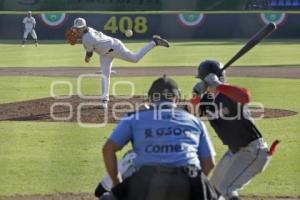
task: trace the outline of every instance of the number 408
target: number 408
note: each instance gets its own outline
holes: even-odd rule
[[[132,30],[137,33],[145,33],[148,29],[147,22],[147,18],[142,16],[138,16],[134,18],[128,17],[129,16],[124,16],[122,17],[118,20],[116,16],[111,16],[104,26],[104,29],[105,31],[109,31],[113,33],[116,33],[118,30],[123,33],[128,29]]]

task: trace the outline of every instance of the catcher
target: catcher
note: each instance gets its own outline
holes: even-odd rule
[[[121,160],[119,160],[117,165],[118,169],[119,172],[123,180],[124,179],[125,179],[132,175],[136,170],[134,167],[134,161],[136,157],[136,153],[133,152],[133,150],[129,150],[129,151],[125,153]],[[111,179],[109,175],[106,175],[101,181],[98,185],[95,191],[95,196],[100,199],[105,193],[110,192],[113,186],[112,180]]]
[[[163,39],[158,36],[153,36],[152,41],[147,44],[141,49],[136,53],[131,52],[130,50],[126,48],[124,44],[119,40],[115,38],[106,35],[92,28],[87,26],[85,19],[81,18],[74,19],[74,25],[71,29],[66,32],[66,36],[68,41],[71,45],[75,45],[78,40],[82,40],[83,45],[86,51],[85,62],[88,63],[93,55],[94,50],[100,57],[100,61],[103,75],[102,80],[102,87],[101,104],[103,108],[107,108],[107,106],[109,99],[109,95],[110,77],[113,60],[114,58],[118,58],[127,61],[136,63],[141,59],[152,49],[156,46],[160,46],[169,47],[169,43],[167,40]]]
[[[247,89],[225,84],[225,72],[220,72],[223,66],[220,62],[212,60],[208,60],[201,63],[198,69],[198,73],[197,78],[203,80],[195,85],[193,91],[194,97],[191,102],[196,105],[200,103],[200,107],[199,116],[207,115],[211,125],[223,143],[228,146],[228,150],[223,156],[217,165],[211,177],[211,181],[215,187],[226,199],[235,200],[239,199],[238,190],[242,189],[247,184],[258,174],[264,170],[268,164],[278,142],[273,143],[270,152],[261,133],[254,124],[249,111],[245,106],[250,100],[250,93]]]

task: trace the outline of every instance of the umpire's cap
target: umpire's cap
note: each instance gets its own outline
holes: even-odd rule
[[[164,77],[159,78],[153,82],[148,92],[148,96],[152,102],[171,101],[175,97],[180,97],[180,89],[179,89],[177,84],[174,80],[170,78],[165,75],[162,76]]]
[[[201,78],[199,79],[204,80],[205,77],[211,73],[215,74],[220,78],[225,76],[225,72],[223,71],[222,73],[221,69],[223,68],[223,64],[221,62],[214,60],[206,60],[202,62],[201,62],[199,66],[198,65],[198,70],[196,78]]]

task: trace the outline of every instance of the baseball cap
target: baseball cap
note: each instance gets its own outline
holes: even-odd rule
[[[74,20],[74,24],[73,27],[76,28],[82,28],[86,26],[86,20],[82,18],[77,18]]]
[[[32,14],[32,12],[30,11],[28,11],[28,14]]]
[[[165,75],[162,76],[164,77],[159,78],[153,82],[148,92],[148,96],[151,100],[155,102],[164,101],[168,101],[172,100],[173,97],[178,96],[179,98],[180,94],[180,91],[177,84],[174,80],[170,78]]]

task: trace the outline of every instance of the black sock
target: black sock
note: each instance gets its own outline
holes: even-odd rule
[[[100,182],[96,189],[94,195],[95,193],[95,196],[99,198],[106,192],[108,192],[102,185]]]

